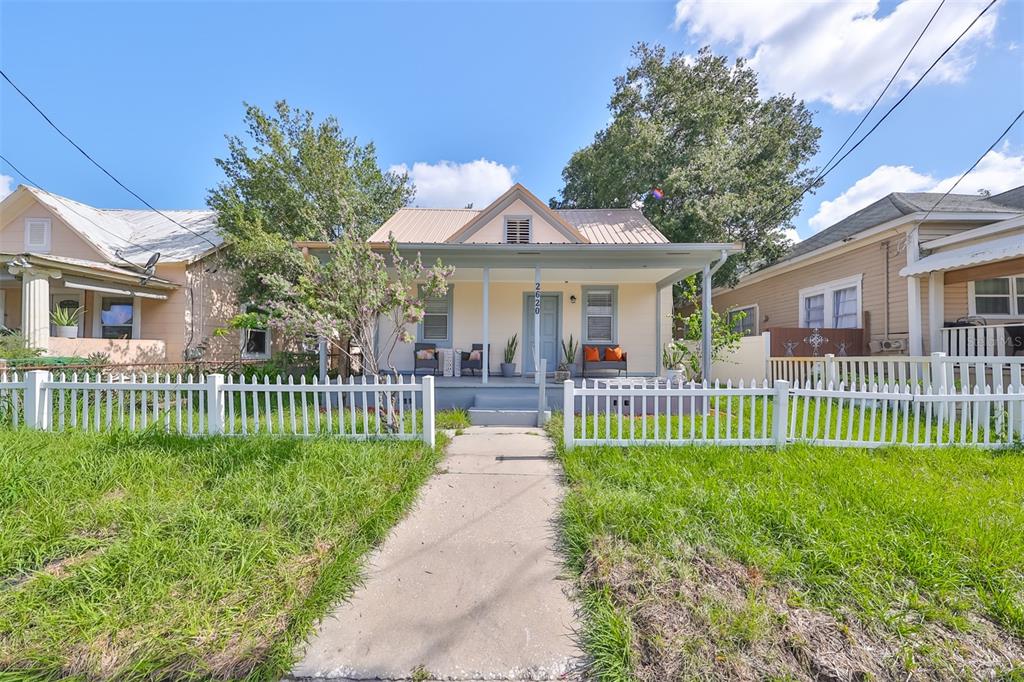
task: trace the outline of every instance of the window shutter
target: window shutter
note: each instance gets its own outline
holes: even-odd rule
[[[505,231],[506,243],[513,244],[527,244],[531,243],[531,220],[527,217],[521,218],[506,218],[505,223]]]
[[[441,340],[446,340],[448,335],[448,301],[447,297],[435,297],[427,298],[424,302],[424,315],[422,323],[423,333],[423,339],[428,341]]]

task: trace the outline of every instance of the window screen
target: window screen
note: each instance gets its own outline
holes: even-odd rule
[[[449,316],[449,301],[447,296],[443,297],[434,297],[426,299],[424,307],[425,314],[422,323],[422,340],[429,341],[444,341],[448,340]]]
[[[614,311],[614,299],[613,292],[609,290],[597,290],[586,292],[586,327],[587,339],[591,341],[602,341],[609,342],[613,341]]]

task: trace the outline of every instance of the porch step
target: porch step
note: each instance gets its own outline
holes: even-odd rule
[[[536,411],[538,402],[535,391],[522,395],[510,394],[499,390],[495,391],[480,392],[474,398],[473,408],[489,410],[498,409]]]
[[[472,425],[485,426],[538,426],[537,418],[538,414],[536,409],[484,409],[475,407],[468,410]],[[545,411],[545,420],[550,419],[550,411]]]

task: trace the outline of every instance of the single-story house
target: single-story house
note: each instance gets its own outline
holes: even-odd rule
[[[862,328],[872,352],[919,356],[936,350],[958,355],[1003,355],[1012,351],[1024,328],[1024,186],[991,196],[929,193],[892,193],[796,245],[778,262],[743,274],[736,285],[713,290],[715,309],[737,312],[737,326],[747,334],[758,334],[771,327],[836,328]]]
[[[219,265],[218,251],[222,243],[212,210],[181,210],[158,212],[147,210],[100,209],[23,184],[0,202],[0,318],[5,329],[20,330],[31,345],[55,356],[83,356],[101,352],[117,363],[179,362],[186,359],[266,358],[271,354],[270,335],[265,331],[235,332],[225,338],[214,335],[239,309],[231,284],[231,274]],[[51,321],[51,312],[59,308],[74,310],[82,308],[74,338],[60,337]]]
[[[571,336],[580,343],[575,370],[602,377],[620,373],[597,364],[584,366],[587,349],[599,351],[603,362],[608,346],[619,347],[626,357],[626,372],[631,376],[655,376],[661,373],[661,349],[672,335],[672,285],[697,272],[709,277],[715,265],[743,249],[736,243],[672,244],[637,209],[552,209],[519,183],[482,209],[448,208],[402,208],[368,238],[375,248],[386,252],[393,237],[402,253],[432,262],[438,259],[456,269],[446,297],[428,302],[425,320],[409,331],[418,343],[470,352],[475,344],[483,349],[479,384],[498,374],[506,341],[515,334],[521,342],[514,360],[520,375],[533,376],[542,357],[550,373],[563,361],[562,342]],[[399,344],[392,362],[401,372],[417,372],[414,345]],[[324,244],[309,243],[306,248],[322,248]]]

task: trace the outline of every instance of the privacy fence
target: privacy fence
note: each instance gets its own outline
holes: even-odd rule
[[[72,429],[89,431],[140,430],[150,429],[193,436],[208,435],[244,436],[251,435],[311,436],[318,435],[365,439],[370,438],[421,439],[432,447],[435,442],[433,377],[378,381],[364,378],[325,382],[274,378],[250,378],[218,374],[196,375],[55,374],[37,369],[23,374],[0,374],[0,419],[4,424],[58,432]]]
[[[636,379],[619,381],[583,381],[579,387],[569,380],[564,385],[564,441],[567,449],[579,445],[681,444],[708,443],[731,445],[784,445],[799,442],[833,446],[878,447],[886,444],[931,447],[958,444],[992,448],[1018,444],[1024,432],[1024,394],[1018,382],[995,393],[990,386],[946,386],[938,392],[929,385],[922,386],[807,382],[799,386],[786,381],[716,385],[675,382],[663,379]]]

